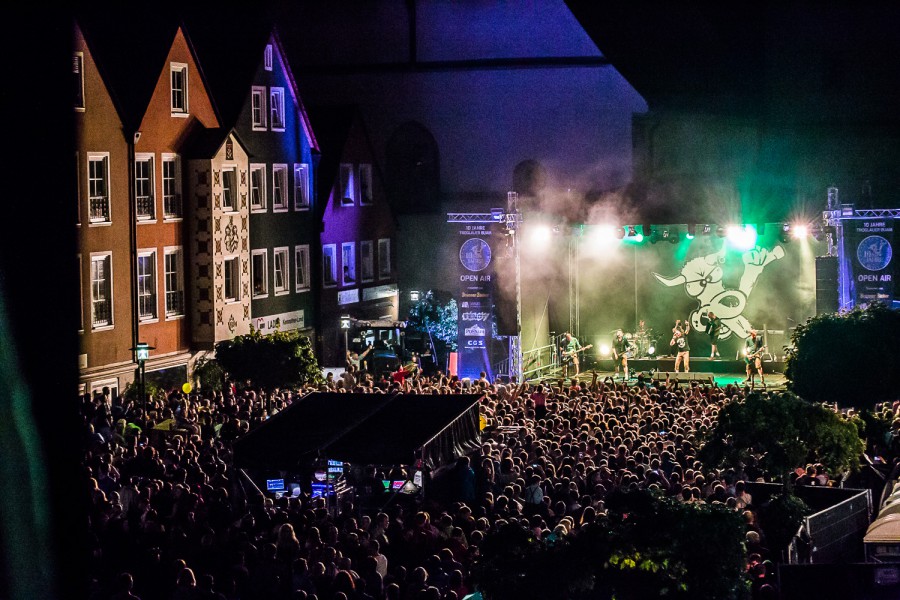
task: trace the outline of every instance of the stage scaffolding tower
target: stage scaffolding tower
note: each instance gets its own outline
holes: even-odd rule
[[[500,209],[495,209],[488,213],[447,213],[447,223],[502,223],[509,237],[513,253],[515,269],[516,319],[516,335],[508,336],[508,359],[509,375],[514,376],[521,382],[523,373],[521,339],[522,309],[521,286],[521,272],[518,229],[522,221],[522,217],[518,207],[518,192],[510,191],[507,195],[507,207],[505,213]]]

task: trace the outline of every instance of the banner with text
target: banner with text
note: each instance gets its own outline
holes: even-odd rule
[[[894,296],[894,290],[892,256],[892,247],[894,239],[894,220],[890,218],[881,219],[847,220],[843,223],[844,233],[845,254],[849,266],[851,294],[855,306],[863,306],[880,301],[890,307]]]
[[[458,374],[460,379],[469,378],[473,381],[479,378],[481,372],[485,372],[489,380],[494,380],[490,362],[490,342],[492,327],[493,278],[494,268],[491,242],[493,223],[467,223],[458,224],[459,258],[459,277],[460,291],[458,303]]]

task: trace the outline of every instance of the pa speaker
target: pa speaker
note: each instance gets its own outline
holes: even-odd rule
[[[826,256],[821,256],[815,258],[816,276],[816,314],[834,313],[838,311],[838,257]]]

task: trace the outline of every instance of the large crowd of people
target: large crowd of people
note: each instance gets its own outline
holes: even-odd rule
[[[145,406],[107,393],[81,397],[84,438],[83,470],[89,501],[90,576],[93,598],[158,600],[209,599],[246,600],[269,598],[333,600],[461,600],[476,590],[469,573],[482,541],[500,523],[517,523],[541,536],[577,535],[579,529],[605,511],[604,499],[615,489],[653,489],[685,503],[719,502],[741,513],[746,521],[747,571],[757,598],[775,597],[773,557],[745,482],[768,480],[753,461],[740,469],[708,470],[696,459],[702,436],[714,426],[718,411],[727,403],[744,397],[748,388],[651,380],[630,386],[607,379],[518,382],[461,381],[454,377],[411,372],[375,379],[352,369],[319,385],[289,391],[228,388],[220,392],[173,392],[152,397]],[[444,494],[414,503],[371,502],[371,498],[346,499],[334,510],[305,491],[278,497],[254,490],[243,494],[230,458],[232,442],[311,390],[375,393],[410,392],[438,394],[483,393],[481,409],[487,423],[479,450],[434,473],[446,482]],[[810,484],[829,485],[829,473],[814,463],[804,476]],[[369,465],[364,476],[374,480],[390,476]]]

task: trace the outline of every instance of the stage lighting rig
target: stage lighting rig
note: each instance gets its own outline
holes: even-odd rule
[[[792,226],[788,223],[782,223],[779,238],[782,243],[787,243],[790,241],[792,234]]]
[[[662,232],[662,238],[663,240],[673,244],[678,244],[680,240],[680,236],[677,229],[664,228]]]
[[[702,233],[703,235],[707,235],[711,234],[712,230],[712,225],[708,224],[704,224],[702,227]]]

